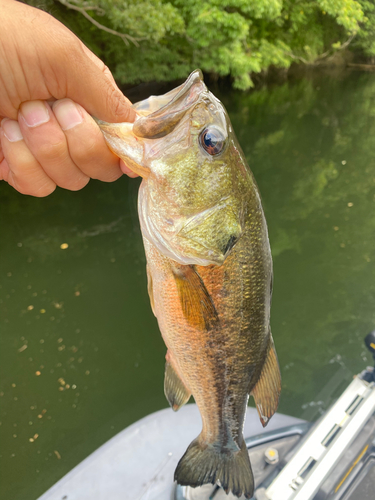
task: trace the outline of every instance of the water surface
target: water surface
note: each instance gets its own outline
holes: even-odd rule
[[[165,349],[149,305],[146,287],[145,260],[137,218],[136,200],[139,181],[124,178],[112,184],[93,182],[76,194],[59,189],[47,199],[35,199],[18,194],[4,183],[0,183],[0,345],[1,366],[0,393],[0,497],[5,500],[35,499],[84,458],[116,433],[143,416],[167,406],[163,393],[163,378]],[[375,326],[375,74],[346,73],[339,75],[316,75],[247,93],[219,93],[228,110],[240,142],[260,187],[269,228],[275,276],[272,312],[272,328],[280,361],[283,383],[280,411],[299,417],[314,418],[332,402],[332,391],[340,380],[346,381],[370,362],[361,338]],[[327,389],[327,382],[338,373],[335,382]]]

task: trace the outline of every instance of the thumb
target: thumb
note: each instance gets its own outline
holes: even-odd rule
[[[78,48],[78,57],[74,57],[70,54],[70,65],[73,60],[76,68],[72,68],[67,79],[67,96],[82,106],[92,115],[101,120],[112,123],[127,122],[134,122],[136,115],[135,111],[131,106],[131,102],[125,97],[116,84],[112,74],[107,66],[80,41],[80,51]]]

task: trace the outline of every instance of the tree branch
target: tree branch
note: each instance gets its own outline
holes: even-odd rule
[[[287,55],[293,59],[298,60],[303,63],[307,65],[313,64],[311,62],[303,58],[304,57],[294,55],[293,53],[285,52],[286,54]]]
[[[315,61],[309,61],[300,56],[296,56],[295,54],[291,53],[286,53],[287,55],[293,59],[298,60],[303,63],[307,65],[314,65],[319,63],[319,62],[335,52],[336,51],[342,50],[346,48],[352,41],[356,35],[357,33],[355,32],[350,36],[348,40],[342,44],[339,48],[335,49],[330,48],[325,52],[317,56],[314,60]]]
[[[356,32],[352,34],[346,42],[344,42],[341,46],[336,49],[335,50],[338,51],[345,49],[352,41],[356,35],[357,34]],[[334,53],[334,49],[333,51],[331,48],[324,53],[317,57],[315,60],[316,61],[323,59],[327,57],[332,53]]]
[[[84,10],[87,11],[92,10],[90,11],[95,11],[99,16],[103,16],[106,14],[105,13],[104,9],[96,5],[90,4],[89,2],[85,1],[75,0],[71,0],[71,3],[80,7]]]
[[[129,35],[118,32],[101,24],[88,14],[87,10],[95,10],[100,11],[101,15],[104,15],[104,11],[98,7],[93,7],[89,5],[82,7],[70,3],[66,0],[58,0],[61,4],[68,8],[76,11],[80,13],[88,20],[94,25],[98,28],[113,35],[120,37],[128,47],[131,41],[136,47],[140,47],[139,46],[137,39]]]

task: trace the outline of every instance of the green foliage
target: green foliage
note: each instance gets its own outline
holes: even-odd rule
[[[83,10],[96,21],[108,28],[129,36],[134,42],[126,45],[122,39],[97,28],[79,12],[69,8],[68,0],[26,0],[31,4],[47,9],[76,33],[112,70],[120,83],[134,83],[154,80],[163,81],[186,77],[187,73],[199,66],[203,71],[219,77],[231,76],[235,88],[246,89],[252,85],[251,74],[266,71],[271,65],[280,68],[288,68],[293,61],[311,63],[346,47],[345,42],[355,36],[355,48],[367,56],[375,56],[375,8],[372,0],[205,0],[145,0],[141,1],[133,0],[71,0],[70,4]]]
[[[327,13],[336,19],[338,24],[343,26],[348,32],[355,32],[359,30],[359,22],[363,21],[364,17],[363,11],[360,3],[354,0],[318,0],[318,4],[322,10],[322,11]]]
[[[177,9],[169,3],[164,3],[160,0],[147,0],[138,2],[137,0],[129,0],[125,2],[121,0],[102,0],[95,2],[106,14],[113,28],[124,33],[128,33],[135,37],[155,42],[157,42],[168,35],[184,32],[184,21]]]
[[[357,43],[354,45],[366,56],[375,57],[375,4],[371,1],[365,0],[361,0],[361,4],[365,15],[364,24],[363,22],[362,29],[358,31]]]

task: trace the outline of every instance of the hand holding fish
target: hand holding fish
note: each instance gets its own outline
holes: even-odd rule
[[[36,196],[47,196],[58,186],[72,190],[82,189],[93,178],[108,182],[116,180],[124,173],[135,176],[108,148],[98,127],[91,115],[110,122],[134,122],[135,114],[130,103],[117,87],[109,70],[73,33],[47,13],[13,0],[0,0],[1,31],[0,36],[0,180],[5,180],[21,193]]]

